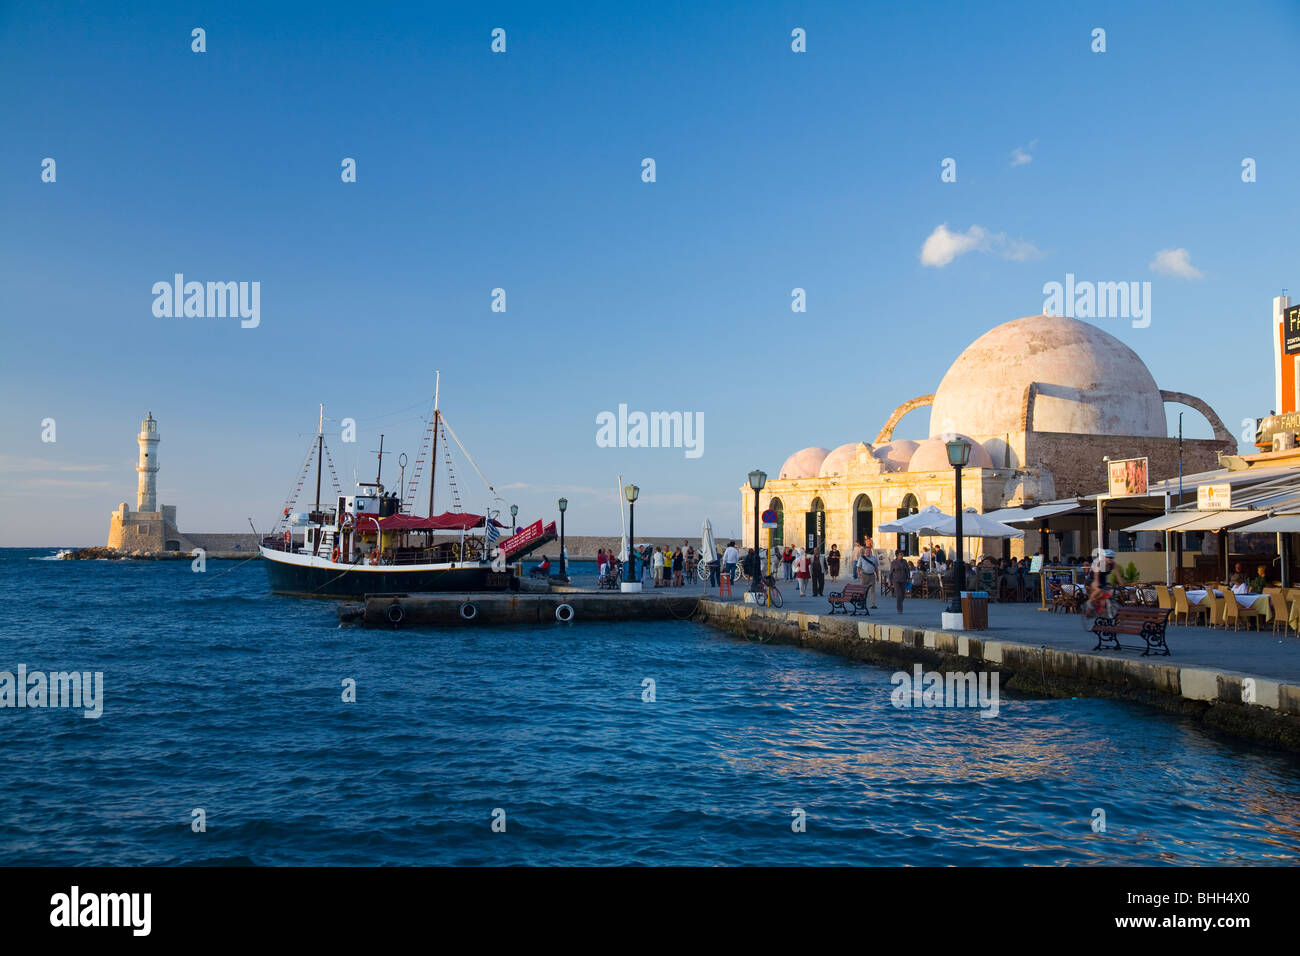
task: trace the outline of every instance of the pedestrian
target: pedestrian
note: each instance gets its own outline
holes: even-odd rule
[[[673,579],[673,586],[678,587],[683,586],[684,556],[681,548],[676,548],[674,552],[672,563]]]
[[[889,579],[895,596],[897,612],[901,614],[903,609],[903,603],[907,588],[908,578],[910,573],[907,562],[901,551],[895,551],[895,556],[889,567]]]
[[[871,602],[870,608],[876,608],[876,582],[878,570],[878,564],[872,550],[864,546],[863,551],[858,560],[857,566],[859,582],[867,587],[867,597]]]
[[[832,544],[831,549],[826,558],[827,569],[830,577],[833,584],[837,582],[841,563],[841,555],[837,544]]]
[[[824,596],[825,580],[825,562],[818,548],[814,548],[812,555],[811,578],[813,597]]]
[[[709,577],[709,588],[720,587],[722,560],[721,555],[717,550],[715,545],[713,554],[707,562]]]
[[[598,574],[598,578],[604,577],[606,572],[607,558],[603,548],[598,550],[597,559],[596,559]]]
[[[739,561],[740,556],[734,540],[731,540],[722,555],[722,562],[729,580],[734,583],[736,566]]]
[[[663,586],[664,572],[664,556],[663,552],[659,546],[655,546],[652,557],[654,572],[654,586],[658,588]]]
[[[859,575],[858,570],[858,562],[862,552],[861,538],[855,544],[851,553],[850,560],[850,565],[853,579],[856,581]]]
[[[789,546],[785,546],[782,555],[782,562],[784,573],[784,580],[793,580],[793,568],[794,556],[793,549]]]
[[[811,575],[810,567],[811,563],[806,553],[802,553],[794,560],[794,571],[800,596],[807,596],[807,588]]]

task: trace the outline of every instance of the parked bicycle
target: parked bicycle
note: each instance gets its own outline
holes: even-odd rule
[[[771,607],[781,608],[783,604],[783,599],[780,591],[776,584],[776,579],[772,574],[761,576],[758,589],[759,601]]]

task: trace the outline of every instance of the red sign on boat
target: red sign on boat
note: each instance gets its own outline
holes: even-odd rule
[[[555,537],[555,521],[544,527],[542,521],[539,519],[533,523],[521,529],[514,535],[502,541],[499,547],[502,554],[508,557],[541,540]]]

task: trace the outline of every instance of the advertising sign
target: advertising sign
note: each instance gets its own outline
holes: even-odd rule
[[[1148,459],[1144,457],[1122,460],[1113,460],[1108,462],[1109,495],[1113,497],[1144,496],[1148,494]]]
[[[1222,510],[1231,508],[1231,484],[1211,484],[1199,486],[1197,492],[1197,506],[1199,510]]]

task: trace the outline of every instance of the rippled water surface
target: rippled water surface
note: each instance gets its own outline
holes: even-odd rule
[[[0,709],[0,863],[75,864],[209,863],[306,864],[901,864],[1288,863],[1300,859],[1300,777],[1293,759],[1209,738],[1185,722],[1146,709],[1103,700],[1006,700],[996,719],[980,719],[976,710],[894,709],[889,670],[794,648],[747,643],[692,622],[387,631],[338,628],[333,603],[268,596],[263,567],[211,561],[206,574],[193,574],[188,563],[33,561],[51,551],[0,550],[0,669],[103,671],[105,711],[97,721],[70,710]],[[207,832],[191,832],[191,811],[206,811]],[[1092,832],[1093,808],[1105,810],[1106,832]],[[340,700],[347,678],[356,680],[356,704]],[[793,810],[806,811],[806,833],[792,832]],[[655,681],[655,702],[642,702],[644,679]],[[497,809],[505,811],[505,833],[491,831]]]

